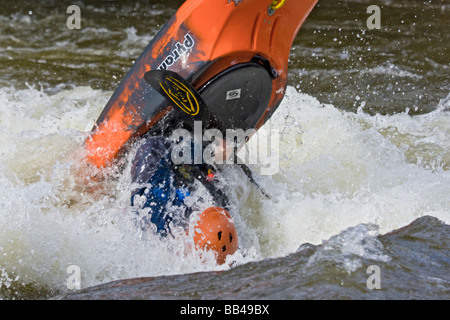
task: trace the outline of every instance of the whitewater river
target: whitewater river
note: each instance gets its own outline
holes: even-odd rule
[[[257,175],[256,179],[271,197],[267,198],[231,165],[224,170],[228,192],[233,202],[232,212],[240,239],[240,248],[229,265],[217,266],[212,259],[203,261],[191,253],[183,241],[161,240],[136,226],[130,206],[130,166],[126,158],[121,169],[113,168],[109,179],[89,189],[81,186],[72,166],[81,159],[80,147],[106,103],[137,57],[183,1],[75,1],[81,10],[81,29],[67,29],[67,2],[58,1],[0,0],[0,228],[0,299],[269,299],[449,299],[450,231],[450,55],[448,26],[450,19],[449,1],[389,0],[320,0],[296,38],[289,61],[289,80],[285,100],[251,145],[278,131],[277,171],[272,175]],[[368,29],[368,5],[380,7],[380,29]]]

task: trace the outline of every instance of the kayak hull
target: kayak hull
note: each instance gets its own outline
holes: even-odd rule
[[[274,11],[269,8],[273,0],[246,0],[242,1],[208,0],[186,0],[171,19],[165,24],[136,61],[115,91],[97,120],[84,145],[88,162],[96,167],[105,167],[112,163],[131,140],[144,134],[163,118],[174,111],[174,107],[145,81],[144,74],[151,70],[167,70],[176,72],[191,83],[193,87],[201,93],[212,87],[211,81],[229,69],[241,65],[258,64],[267,71],[271,82],[269,99],[263,99],[262,111],[247,124],[257,130],[268,120],[283,99],[287,81],[288,60],[291,46],[301,26],[318,0],[287,0],[282,7]]]

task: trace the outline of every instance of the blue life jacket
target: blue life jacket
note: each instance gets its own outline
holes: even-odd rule
[[[171,159],[172,142],[167,138],[160,136],[155,136],[147,139],[143,145],[139,148],[133,162],[131,171],[132,181],[143,186],[133,191],[132,190],[131,201],[132,206],[136,206],[135,201],[135,195],[145,196],[145,201],[140,202],[139,209],[148,209],[149,217],[143,217],[157,227],[157,233],[164,237],[170,234],[170,224],[186,227],[189,216],[192,212],[192,208],[185,204],[185,199],[190,196],[193,190],[195,179],[200,179],[203,184],[216,200],[217,204],[225,208],[227,205],[224,194],[211,182],[206,181],[207,170],[208,166],[204,165],[189,165],[190,172],[185,171],[183,166],[175,166]]]

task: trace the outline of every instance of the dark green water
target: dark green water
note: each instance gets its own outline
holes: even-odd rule
[[[232,193],[239,201],[237,218],[243,252],[233,267],[225,270],[191,263],[167,252],[169,247],[141,242],[139,236],[133,237],[121,210],[128,200],[129,184],[119,179],[100,200],[90,195],[76,193],[76,187],[63,181],[65,167],[61,156],[78,146],[114,90],[147,44],[183,1],[0,1],[0,131],[1,135],[0,182],[4,187],[0,194],[0,299],[239,299],[449,299],[450,281],[449,223],[450,219],[450,118],[449,35],[450,1],[384,0],[374,1],[352,0],[346,1],[320,0],[296,38],[289,61],[289,88],[285,104],[275,116],[274,125],[280,125],[283,135],[281,172],[272,178],[261,176],[260,181],[279,201],[271,203],[230,172]],[[74,263],[82,269],[82,289],[76,293],[66,288],[66,268]],[[81,7],[81,30],[68,30],[66,8],[72,4]],[[381,29],[368,30],[366,8],[377,4],[381,10]],[[374,265],[380,268],[381,289],[369,289],[367,268]]]
[[[114,282],[69,295],[67,299],[234,299],[268,299],[272,300],[301,299],[444,299],[448,293],[448,280],[442,279],[442,271],[449,267],[448,234],[450,227],[430,217],[423,217],[403,229],[375,239],[361,238],[361,243],[366,241],[379,247],[384,247],[383,253],[393,258],[387,263],[375,258],[369,259],[353,254],[336,255],[336,251],[340,251],[346,237],[351,237],[365,229],[361,226],[358,231],[350,229],[329,240],[322,246],[303,245],[297,253],[278,259],[273,259],[248,264],[225,272],[213,273],[190,274],[169,277],[147,278]],[[368,289],[367,280],[372,273],[362,268],[350,273],[338,264],[345,259],[367,266],[376,265],[380,267],[380,289]],[[424,277],[423,268],[428,268]]]
[[[390,113],[408,110],[413,114],[428,112],[434,109],[440,100],[446,97],[449,89],[449,34],[445,32],[449,19],[449,1],[423,1],[411,0],[370,2],[366,1],[341,1],[321,0],[298,35],[293,48],[290,63],[290,84],[316,97],[324,103],[331,103],[346,110],[356,110],[364,102],[364,109],[370,112]],[[34,3],[27,1],[2,1],[1,47],[0,64],[3,76],[0,83],[4,85],[11,83],[23,88],[24,83],[42,85],[48,90],[63,86],[84,85],[107,90],[115,89],[136,58],[151,38],[184,1],[87,1],[81,2],[41,1]],[[69,30],[66,26],[67,14],[66,9],[69,4],[78,4],[82,12],[82,30]],[[372,3],[381,8],[381,29],[368,30],[366,9]]]

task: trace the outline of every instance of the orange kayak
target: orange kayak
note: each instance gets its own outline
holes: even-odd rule
[[[88,162],[98,167],[110,166],[129,142],[149,131],[156,124],[178,107],[170,103],[144,80],[144,75],[151,70],[166,70],[175,72],[188,81],[201,95],[210,108],[212,123],[219,122],[226,127],[251,128],[258,129],[267,121],[282,101],[287,83],[288,59],[292,43],[300,28],[318,0],[187,0],[161,29],[136,61],[109,100],[84,144]]]

